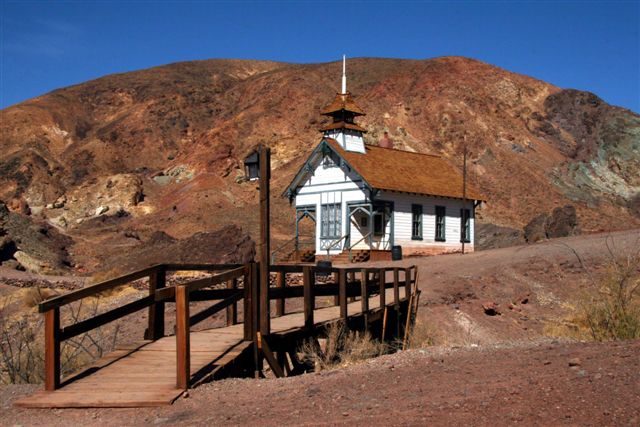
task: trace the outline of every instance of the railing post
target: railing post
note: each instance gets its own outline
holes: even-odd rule
[[[304,320],[305,328],[309,329],[313,329],[314,325],[314,317],[315,301],[314,292],[315,272],[313,268],[306,265],[303,269],[303,279],[304,313]]]
[[[354,273],[353,271],[348,273],[348,283],[352,283],[351,284],[355,283],[355,271]],[[348,301],[350,302],[354,302],[356,299],[355,295],[351,297],[349,297]]]
[[[237,303],[233,303],[233,304],[227,307],[226,310],[227,326],[235,325],[237,322]],[[238,284],[237,278],[233,278],[227,282],[227,289],[237,290]]]
[[[252,286],[253,282],[252,275],[252,264],[246,264],[244,268],[243,287],[244,285],[243,312],[244,340],[249,341],[253,340],[253,336],[252,327],[253,323],[252,318]]]
[[[55,307],[45,312],[45,391],[53,391],[60,387],[60,343],[59,339],[60,331],[60,317],[59,308]]]
[[[368,315],[369,309],[368,286],[368,269],[361,269],[361,310],[363,314],[364,322],[365,326],[365,330],[368,330],[369,325],[368,324],[368,320],[369,316]]]
[[[148,327],[145,334],[145,339],[150,340],[158,340],[164,336],[164,319],[165,303],[162,301],[149,305],[148,314]],[[153,269],[149,276],[149,295],[154,295],[157,290],[166,287],[166,269],[164,265],[160,265]]]
[[[393,271],[394,281],[393,285],[394,295],[394,303],[396,307],[397,308],[400,299],[399,294],[399,269],[394,267]]]
[[[177,379],[176,384],[178,389],[188,389],[190,377],[190,336],[189,313],[189,292],[187,286],[176,286],[175,298],[176,300],[176,340],[177,362]]]
[[[335,284],[338,284],[339,280],[339,273],[334,273],[336,272],[332,273],[332,279]],[[339,298],[339,294],[336,294],[333,298],[333,302],[334,306],[338,306],[340,302]]]
[[[345,270],[341,269],[338,274],[338,281],[339,289],[338,296],[340,308],[340,316],[342,320],[345,327],[346,327],[348,314],[347,301],[347,281],[346,279],[347,275]]]
[[[380,268],[379,271],[379,284],[380,290],[379,288],[380,296],[379,294],[380,300],[380,308],[384,309],[386,305],[386,271],[384,268]]]
[[[283,316],[285,313],[285,298],[280,298],[276,300],[276,316]],[[279,271],[276,276],[277,288],[282,289],[286,288],[286,273]]]
[[[251,334],[253,343],[254,365],[255,365],[254,376],[258,379],[263,369],[263,358],[259,346],[258,332],[261,332],[261,302],[260,298],[261,288],[259,267],[259,263],[252,263],[251,266],[252,270],[251,277],[252,283],[251,288],[252,292],[251,303]]]
[[[411,271],[411,267],[407,268],[405,268],[405,299],[409,299],[411,292],[411,275],[412,277]]]

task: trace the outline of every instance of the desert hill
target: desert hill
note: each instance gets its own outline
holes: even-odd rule
[[[211,232],[236,224],[252,235],[257,235],[257,194],[255,184],[242,181],[242,159],[261,141],[273,149],[274,239],[282,241],[293,236],[293,212],[279,195],[320,138],[321,108],[331,101],[339,85],[340,63],[292,64],[261,61],[210,60],[179,63],[106,77],[55,91],[0,111],[0,198],[17,214],[29,215],[34,223],[42,221],[73,240],[64,254],[79,271],[96,269],[104,259],[135,250],[151,240],[154,232],[161,231],[178,240],[203,232]],[[355,59],[348,61],[348,87],[367,114],[358,122],[368,130],[367,141],[374,144],[388,129],[398,148],[441,155],[460,168],[464,141],[468,144],[470,178],[489,200],[478,213],[478,219],[501,230],[520,232],[531,220],[558,207],[574,205],[579,229],[585,232],[639,227],[640,221],[640,115],[609,105],[591,93],[563,89],[468,58],[446,57],[427,60]]]

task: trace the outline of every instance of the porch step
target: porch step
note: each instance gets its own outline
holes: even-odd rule
[[[352,252],[352,257],[351,262],[356,263],[369,261],[371,254],[371,250],[357,250]],[[331,259],[334,264],[344,264],[349,263],[349,251],[345,250]]]
[[[315,249],[308,249],[306,250],[295,251],[291,253],[286,261],[301,262],[315,262]]]

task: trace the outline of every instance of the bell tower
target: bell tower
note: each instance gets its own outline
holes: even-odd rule
[[[356,104],[351,94],[347,91],[346,70],[346,58],[343,54],[342,93],[337,93],[332,103],[325,107],[321,112],[322,115],[332,117],[333,121],[319,130],[324,133],[324,137],[335,139],[345,150],[356,152],[365,153],[364,136],[366,130],[355,123],[354,118],[365,115],[364,111]]]

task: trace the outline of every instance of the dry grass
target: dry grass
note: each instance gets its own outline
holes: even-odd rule
[[[9,306],[14,302],[10,299],[6,299],[0,309],[0,383],[41,383],[44,379],[44,327],[43,316],[36,312],[23,310],[13,315],[9,314]],[[107,352],[112,350],[115,344],[119,330],[118,326],[107,327],[105,326],[65,341],[61,344],[61,375],[65,376],[76,371],[80,368],[100,357]],[[65,324],[74,324],[85,318],[95,316],[98,312],[98,298],[90,304],[82,304],[70,305],[65,315]],[[29,299],[23,295],[23,304],[44,296],[40,292],[25,293]]]
[[[315,340],[308,340],[304,342],[298,351],[302,355],[302,359],[309,364],[313,365],[316,370],[323,370],[346,366],[368,359],[379,356],[388,352],[388,346],[373,338],[368,332],[352,331],[345,328],[343,324],[339,322],[335,322],[328,327],[324,346]]]
[[[410,349],[430,347],[435,345],[442,344],[442,340],[441,335],[434,326],[421,320],[417,320],[411,327],[407,342],[407,348]]]
[[[576,305],[566,307],[573,313],[569,316],[549,323],[545,328],[546,335],[567,337],[582,340],[588,339],[598,341],[633,339],[640,338],[640,241],[635,246],[636,250],[626,253],[619,253],[607,239],[608,258],[604,273],[596,277],[575,250],[572,249],[589,279],[590,287],[587,292],[580,296]]]

